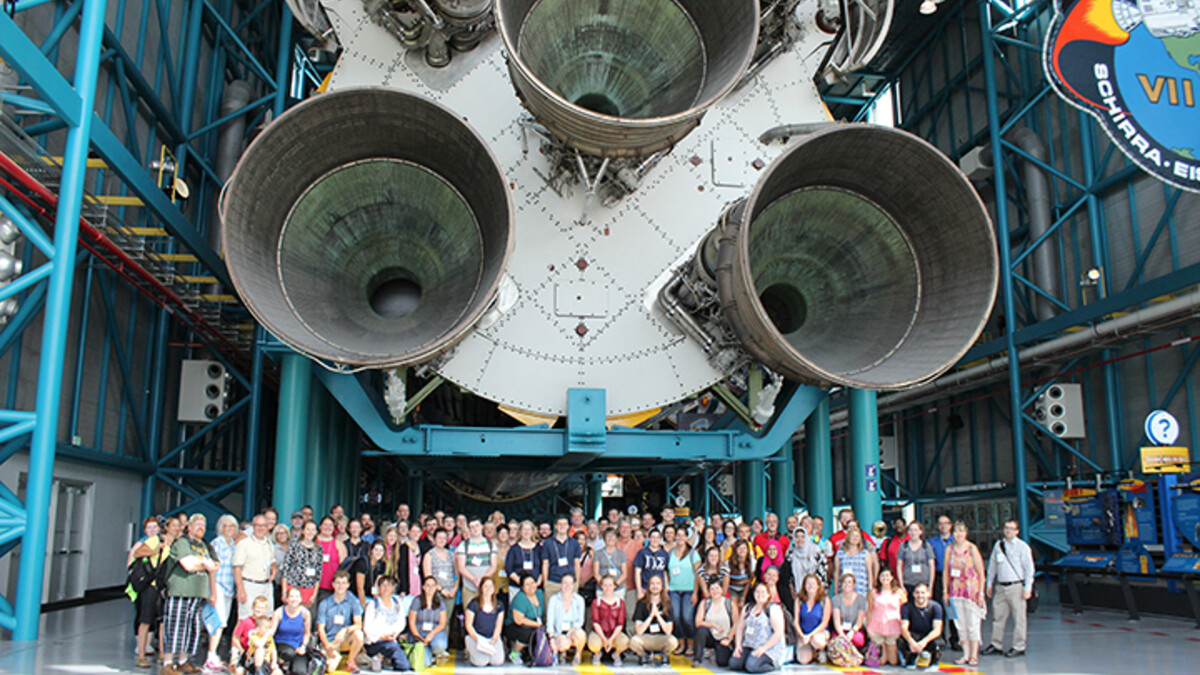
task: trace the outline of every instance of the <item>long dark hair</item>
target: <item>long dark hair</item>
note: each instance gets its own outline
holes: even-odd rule
[[[660,612],[667,621],[672,620],[672,604],[668,593],[666,580],[661,574],[653,574],[650,579],[658,578],[661,582],[662,587],[658,595],[660,608]],[[639,601],[639,603],[645,605],[648,611],[651,606],[651,592],[648,587],[650,582],[648,581],[646,586],[647,588],[644,596]]]
[[[423,586],[429,580],[433,580],[437,583],[436,578],[431,575],[422,578],[422,588],[420,594],[419,609],[442,609],[442,601],[441,594],[438,589],[435,589],[432,601],[427,602],[425,592]]]

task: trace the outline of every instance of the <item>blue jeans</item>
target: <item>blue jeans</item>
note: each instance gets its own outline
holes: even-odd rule
[[[448,651],[448,634],[447,630],[443,630],[434,635],[425,651],[427,666],[432,666],[435,655],[442,654]],[[419,640],[423,637],[419,632],[414,635]]]
[[[369,656],[373,657],[381,654],[392,661],[394,670],[403,671],[412,670],[411,666],[405,654],[397,641],[393,640],[389,641],[381,641],[365,645],[364,649]]]
[[[692,591],[669,591],[669,597],[672,605],[674,629],[673,634],[680,639],[692,639],[694,634],[694,624],[695,606],[691,601]]]

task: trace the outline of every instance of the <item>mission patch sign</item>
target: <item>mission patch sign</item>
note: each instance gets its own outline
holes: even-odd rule
[[[1166,182],[1189,191],[1200,192],[1200,72],[1200,0],[1061,0],[1047,36],[1044,52],[1044,69],[1054,89],[1068,102],[1095,116],[1118,147],[1140,167]]]

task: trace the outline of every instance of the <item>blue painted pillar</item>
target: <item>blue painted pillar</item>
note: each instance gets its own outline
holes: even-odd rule
[[[586,486],[586,495],[587,501],[585,507],[585,514],[588,519],[599,519],[602,514],[602,496],[601,491],[605,475],[601,473],[593,473],[588,475]]]
[[[424,477],[421,472],[408,469],[408,474],[406,478],[406,498],[410,508],[411,519],[415,520],[418,514],[424,510],[423,506],[424,502]]]
[[[246,480],[244,492],[243,520],[251,520],[257,511],[259,492],[259,448],[260,440],[263,379],[263,356],[261,343],[265,337],[264,329],[256,327],[251,370],[251,384],[248,427],[246,441],[246,459],[245,464]]]
[[[298,354],[290,353],[282,357],[276,436],[273,503],[284,519],[304,505],[309,423],[308,418],[312,395],[311,361],[306,357]]]
[[[829,527],[835,522],[833,518],[833,497],[832,456],[829,399],[825,396],[806,421],[805,476],[805,497],[810,514],[822,516]]]
[[[361,502],[362,454],[362,437],[360,429],[351,417],[343,411],[343,415],[345,419],[345,446],[349,454],[350,473],[347,485],[346,508],[347,512],[353,510],[356,514],[362,509]]]
[[[308,421],[309,435],[306,451],[306,463],[304,487],[304,502],[314,508],[314,515],[324,513],[329,505],[324,503],[325,497],[325,484],[329,479],[327,462],[328,452],[326,431],[329,419],[328,414],[328,395],[323,386],[316,387],[310,400]]]
[[[779,516],[782,530],[784,519],[794,511],[795,500],[794,496],[795,474],[793,441],[789,436],[779,451],[780,460],[771,463],[771,509]]]
[[[70,315],[72,286],[81,206],[86,183],[86,168],[106,8],[105,0],[88,0],[83,7],[73,85],[78,97],[76,110],[80,123],[68,129],[55,223],[53,268],[50,274],[43,318],[42,339],[35,404],[37,422],[31,437],[25,508],[25,526],[19,560],[20,567],[12,636],[13,641],[32,641],[38,638],[46,550],[49,531],[49,511],[60,411],[64,362]],[[19,70],[23,59],[17,58],[11,61]]]
[[[879,487],[879,451],[877,397],[876,391],[849,389],[849,431],[851,466],[851,499],[857,520],[864,531],[868,532],[873,523],[882,519],[882,494]]]
[[[324,478],[321,482],[321,500],[326,510],[343,501],[344,483],[347,471],[343,443],[341,421],[341,406],[329,396],[326,400],[326,421],[324,431],[324,453],[326,470]]]
[[[744,461],[740,464],[739,505],[744,522],[748,522],[757,517],[762,518],[765,514],[765,462],[760,460]]]

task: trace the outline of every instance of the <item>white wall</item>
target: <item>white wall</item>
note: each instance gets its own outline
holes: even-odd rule
[[[138,474],[59,459],[55,463],[54,474],[55,478],[94,483],[94,515],[92,533],[92,548],[87,584],[89,590],[124,584],[126,576],[125,559],[130,546],[130,524],[136,521],[139,515],[143,480]],[[0,466],[0,479],[16,493],[20,480],[20,475],[28,470],[28,453],[21,452]],[[14,598],[17,562],[20,548],[0,559],[0,587],[10,601]]]

